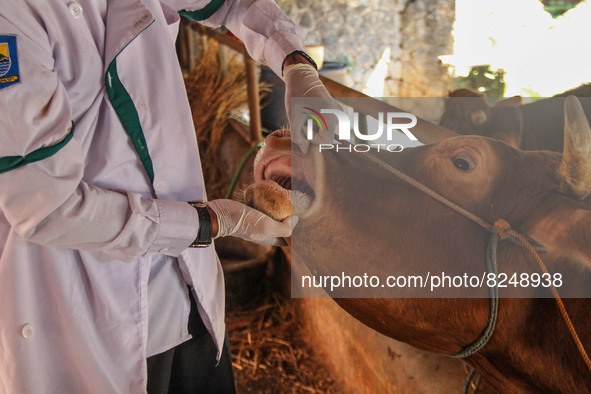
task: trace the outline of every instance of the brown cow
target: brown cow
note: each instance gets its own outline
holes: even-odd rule
[[[362,158],[363,154],[330,151],[321,153],[314,149],[305,157],[294,151],[290,165],[290,133],[283,131],[269,137],[255,164],[256,183],[247,190],[247,202],[279,218],[287,214],[279,210],[288,206],[290,195],[295,212],[301,217],[291,239],[298,244],[292,248],[293,261],[302,260],[316,273],[345,272],[356,273],[384,270],[412,273],[430,261],[441,267],[455,265],[469,275],[482,272],[484,252],[490,234],[440,203],[402,182],[388,171]],[[587,197],[591,189],[591,129],[576,99],[568,99],[564,134],[566,147],[563,154],[550,152],[524,152],[499,141],[479,136],[455,137],[436,144],[407,149],[400,153],[383,153],[378,157],[491,223],[502,217],[545,249],[541,255],[551,273],[562,272],[568,285],[560,288],[563,296],[576,296],[591,286],[591,199]],[[553,300],[539,288],[534,295],[547,298],[504,298],[502,291],[496,328],[488,344],[466,360],[499,392],[591,392],[591,373],[579,353]],[[338,298],[337,303],[361,322],[383,334],[425,350],[445,354],[456,353],[474,341],[485,327],[489,313],[489,301],[484,288],[477,298]],[[498,247],[499,271],[539,272],[530,257],[520,245],[502,240]],[[591,349],[591,300],[584,298],[563,298],[566,308],[586,349]]]
[[[461,89],[451,92],[445,102],[445,110],[440,120],[440,125],[463,135],[480,135],[501,140],[513,146],[526,150],[541,150],[562,151],[563,136],[562,131],[564,127],[562,112],[564,104],[564,97],[572,94],[579,97],[591,97],[591,84],[586,84],[548,99],[543,99],[522,105],[522,97],[516,96],[502,100],[491,106],[482,94],[466,89]],[[591,101],[587,98],[581,98],[587,117],[591,116]]]

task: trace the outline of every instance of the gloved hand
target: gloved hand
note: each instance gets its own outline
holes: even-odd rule
[[[250,241],[269,246],[274,245],[283,246],[287,243],[281,238],[290,236],[293,228],[297,222],[298,218],[294,216],[286,219],[281,222],[276,221],[263,213],[240,202],[228,199],[218,199],[206,202],[206,205],[217,215],[218,230],[214,239],[227,236],[235,236]]]
[[[320,80],[316,69],[310,64],[297,63],[284,68],[284,79],[286,87],[285,96],[285,102],[286,110],[291,127],[291,139],[299,146],[303,153],[307,153],[310,144],[333,143],[337,122],[334,115],[318,116],[321,109],[337,109],[341,110],[341,106],[332,98]],[[312,140],[307,139],[307,120],[317,118],[319,122],[313,121],[314,129]]]

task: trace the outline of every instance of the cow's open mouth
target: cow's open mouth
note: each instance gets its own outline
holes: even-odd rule
[[[274,175],[270,177],[270,180],[275,182],[281,187],[291,192],[292,195],[297,194],[301,194],[305,195],[301,198],[310,198],[313,200],[315,196],[314,190],[312,188],[306,181],[302,179],[294,178],[288,175]]]
[[[255,183],[247,188],[245,195],[246,203],[266,213],[277,220],[282,220],[291,215],[301,216],[310,208],[316,197],[314,186],[311,160],[296,150],[292,152],[290,141],[289,131],[282,130],[271,134],[255,160]]]
[[[298,172],[303,169],[291,167],[291,173],[286,173],[281,163],[276,163],[282,159],[279,159],[268,164],[265,169],[263,179],[273,182],[279,187],[287,192],[287,195],[290,200],[292,209],[297,212],[291,213],[296,215],[303,210],[308,209],[311,205],[315,198],[315,194],[314,190],[310,184],[305,178],[303,173]],[[299,173],[296,177],[291,174],[296,172]]]

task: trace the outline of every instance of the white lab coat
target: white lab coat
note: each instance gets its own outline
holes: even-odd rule
[[[96,0],[68,1],[3,0],[0,10],[0,38],[15,35],[20,79],[6,88],[0,83],[0,393],[138,393],[146,390],[147,284],[152,259],[161,254],[177,257],[184,281],[192,287],[203,319],[219,349],[224,335],[224,304],[222,272],[213,248],[186,249],[196,236],[198,221],[195,211],[185,201],[205,199],[204,184],[191,116],[173,43],[178,29],[178,10],[194,10],[211,25],[225,25],[244,41],[253,57],[279,73],[285,55],[303,47],[297,27],[269,0],[167,0],[109,0],[105,21],[95,11]],[[43,148],[60,146],[52,155]],[[126,128],[143,135],[127,136]],[[25,165],[12,164],[25,157]],[[152,165],[153,183],[148,174]]]

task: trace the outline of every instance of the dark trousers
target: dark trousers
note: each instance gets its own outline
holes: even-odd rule
[[[216,360],[217,349],[199,314],[191,292],[189,292],[191,300],[191,309],[189,319],[189,333],[193,335],[191,339],[163,353],[149,357],[147,361],[148,376],[147,393],[152,394],[177,394],[210,393],[231,394],[235,393],[235,386],[227,331],[221,358],[218,364]]]

